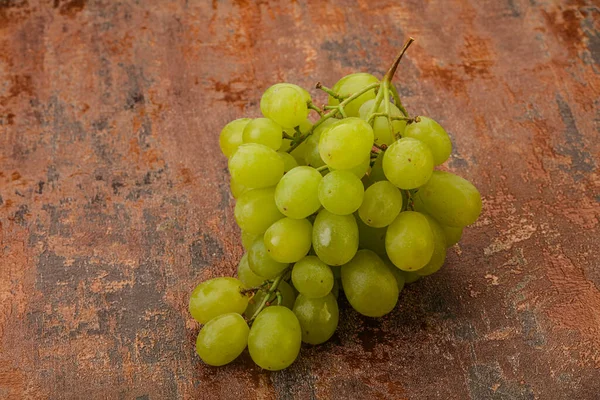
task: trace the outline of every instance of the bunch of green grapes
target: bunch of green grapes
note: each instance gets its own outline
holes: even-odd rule
[[[404,285],[434,273],[444,265],[447,248],[459,242],[464,227],[477,221],[482,206],[480,194],[472,184],[457,175],[434,169],[447,160],[453,148],[448,134],[435,120],[424,116],[409,117],[390,81],[398,62],[381,80],[365,72],[345,76],[330,89],[318,84],[329,96],[327,106],[317,107],[306,90],[290,83],[279,83],[268,88],[261,98],[260,107],[263,117],[237,119],[227,124],[221,132],[219,141],[222,152],[228,159],[232,195],[236,198],[235,219],[241,230],[242,244],[246,252],[238,263],[237,278],[221,277],[200,283],[192,293],[189,305],[190,314],[203,325],[196,342],[197,353],[206,364],[219,366],[234,361],[247,347],[254,362],[266,370],[280,370],[292,364],[299,354],[302,342],[314,345],[323,343],[333,336],[339,321],[338,296],[343,294],[356,312],[369,317],[382,317],[394,309]]]

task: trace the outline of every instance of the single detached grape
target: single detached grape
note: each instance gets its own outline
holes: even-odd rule
[[[330,293],[333,287],[334,279],[333,273],[328,265],[327,265],[317,257],[313,256],[306,256],[295,264],[292,270],[292,281],[297,291],[309,298],[317,298],[322,297]]]
[[[286,368],[294,362],[298,355],[300,350],[302,334],[300,324],[294,313],[288,308],[281,306],[271,306],[264,309],[254,321],[250,330],[248,340],[248,348],[252,359],[259,367],[272,371],[276,371]]]
[[[429,225],[433,234],[434,244],[434,248],[432,256],[429,262],[422,268],[415,271],[418,275],[427,276],[437,272],[442,267],[446,257],[446,240],[444,232],[435,219],[428,215],[425,215],[429,223]]]
[[[270,256],[276,261],[283,263],[293,263],[303,258],[309,251],[311,247],[312,229],[311,223],[306,219],[298,219],[284,218],[279,220],[269,227],[265,233],[264,238],[264,244]]]
[[[275,192],[275,201],[277,206],[281,213],[291,218],[300,219],[305,218],[317,211],[320,207],[318,196],[318,186],[323,176],[316,169],[306,166],[299,166],[289,171],[280,181],[277,185]]]
[[[404,271],[415,271],[425,266],[430,260],[432,256],[434,248],[434,239],[432,231],[425,215],[412,211],[406,211],[399,214],[397,218],[389,225],[386,235],[386,248],[387,254],[395,266]]]
[[[369,226],[364,223],[361,218],[357,216],[356,219],[358,227],[359,233],[359,249],[367,249],[372,251],[376,253],[382,257],[386,256],[385,240],[386,232],[386,228],[377,228]]]
[[[276,205],[274,196],[275,192],[275,188],[266,188],[262,189],[256,189],[248,191],[238,198],[234,211],[235,218],[237,223],[242,230],[248,234],[254,234],[256,235],[264,233],[268,227],[278,220],[284,217],[279,211]]]
[[[257,143],[262,144],[275,150],[277,150],[281,147],[283,130],[277,123],[267,118],[257,118],[252,120],[244,127],[242,139],[244,143]]]
[[[374,76],[367,73],[353,73],[342,78],[333,86],[332,90],[342,96],[346,97],[351,95],[374,83],[378,83],[380,81]],[[358,117],[360,107],[367,101],[376,97],[375,90],[373,89],[363,94],[345,106],[345,112],[350,117]],[[328,104],[331,105],[338,105],[340,101],[329,95]]]
[[[444,129],[435,121],[431,118],[420,116],[418,118],[419,122],[415,122],[407,125],[403,135],[403,137],[409,137],[420,140],[429,147],[432,153],[435,166],[436,165],[440,165],[448,159],[452,150],[452,144],[448,135]]]
[[[402,196],[399,189],[387,181],[381,181],[373,184],[365,191],[363,203],[358,210],[358,214],[364,223],[372,227],[381,228],[387,226],[395,219],[402,209]]]
[[[221,150],[225,156],[229,158],[234,154],[240,144],[241,145],[243,142],[242,136],[243,134],[243,130],[245,127],[251,120],[250,118],[242,118],[233,121],[227,124],[223,129],[220,134],[219,143]]]
[[[228,313],[216,317],[207,322],[200,331],[196,343],[196,350],[201,359],[207,364],[213,366],[221,366],[229,363],[236,359],[243,351],[246,348],[249,334],[249,328],[246,322],[240,314],[234,313]]]
[[[359,250],[351,261],[341,267],[342,284],[346,297],[354,309],[365,316],[374,317],[379,317],[391,312],[397,303],[399,292],[398,287],[395,277],[385,265],[383,261],[373,252],[369,250]]]
[[[309,112],[307,102],[310,98],[305,90],[295,85],[286,83],[280,83],[272,86],[263,93],[260,103],[260,108],[263,115],[272,120],[284,128],[293,128],[299,125],[307,119]]]
[[[423,185],[428,181],[433,172],[433,157],[429,148],[422,142],[418,140],[410,138],[402,138],[391,145],[385,152],[383,160],[383,170],[388,180],[396,186],[402,189],[413,189]]]
[[[239,265],[238,263],[237,273],[239,280],[243,283],[246,288],[256,287],[262,284],[265,280],[265,278],[258,275],[253,272],[250,268],[248,261],[248,255],[249,254],[245,253],[240,260]]]
[[[329,265],[335,266],[344,264],[353,258],[358,248],[358,229],[356,221],[353,215],[346,215],[342,216],[333,214],[326,210],[321,210],[318,214],[313,225],[313,232],[312,241],[315,252],[322,261]]]
[[[340,170],[331,172],[324,177],[319,184],[318,193],[319,200],[325,209],[334,214],[341,215],[353,214],[362,204],[364,195],[364,187],[359,178],[349,171]]]
[[[194,319],[203,324],[207,323],[211,319],[220,315],[228,313],[235,313],[242,314],[248,305],[248,297],[242,294],[241,291],[244,287],[242,282],[237,279],[229,277],[219,277],[200,283],[193,291],[190,297],[189,306],[190,313]]]
[[[389,123],[386,117],[376,117],[373,122],[374,139],[376,144],[380,145],[384,144],[390,146],[396,139],[396,135],[403,135],[406,125],[406,121],[402,120],[393,120],[392,123],[393,132],[390,128]],[[374,99],[366,102],[359,108],[359,115],[361,119],[368,120],[372,106],[373,107],[375,101]],[[390,103],[390,116],[395,117],[403,117],[403,115],[396,105]],[[375,112],[380,113],[385,112],[385,106],[383,101]]]
[[[263,235],[257,238],[248,251],[248,263],[250,268],[254,273],[267,279],[272,279],[279,275],[288,265],[287,263],[281,263],[274,260],[269,254],[265,246]]]
[[[292,169],[298,166],[298,163],[294,157],[290,154],[284,151],[278,151],[277,153],[283,161],[284,163],[284,173],[286,173]]]
[[[298,319],[302,330],[302,341],[314,345],[326,342],[334,333],[337,327],[339,319],[339,311],[337,302],[335,297],[331,292],[325,296],[318,298],[310,298],[300,294],[296,299],[293,309],[293,311]]]
[[[321,157],[326,164],[336,169],[350,169],[360,164],[370,153],[373,142],[373,131],[370,125],[366,122],[358,118],[345,118],[336,122],[321,134],[319,145],[319,150]]]
[[[284,171],[284,162],[275,150],[261,144],[253,143],[249,143],[240,145],[237,150],[229,160],[229,169],[232,177],[236,182],[249,188],[263,188],[276,185],[283,175]]]

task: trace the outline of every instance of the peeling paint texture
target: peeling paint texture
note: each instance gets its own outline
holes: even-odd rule
[[[0,0],[0,399],[544,399],[598,400],[600,395],[600,10],[596,0],[454,0],[216,1]],[[318,80],[331,86],[342,75],[358,70],[382,74],[409,34],[417,39],[400,67],[397,85],[411,113],[432,116],[449,130],[455,150],[445,168],[474,182],[483,195],[484,209],[481,219],[466,231],[460,244],[449,250],[446,266],[437,274],[405,289],[393,314],[378,320],[361,318],[343,302],[340,329],[326,345],[303,347],[299,360],[286,370],[270,374],[254,366],[247,353],[226,368],[206,368],[195,354],[194,344],[198,326],[187,313],[187,296],[201,279],[233,274],[242,252],[239,232],[235,226],[225,158],[220,154],[217,140],[221,127],[234,118],[259,115],[259,96],[270,84],[283,81],[310,87]]]

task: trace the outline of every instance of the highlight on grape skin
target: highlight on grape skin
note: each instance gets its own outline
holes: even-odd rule
[[[290,367],[300,354],[302,347],[322,344],[334,336],[339,323],[341,303],[368,318],[380,318],[392,312],[401,301],[404,288],[443,269],[448,249],[458,243],[466,227],[478,220],[482,207],[481,196],[473,184],[442,166],[452,153],[452,143],[446,130],[431,117],[409,114],[392,82],[401,59],[412,42],[411,37],[382,78],[361,71],[347,75],[329,87],[319,82],[312,93],[292,83],[276,83],[265,89],[260,101],[260,116],[257,109],[252,118],[244,116],[225,124],[219,136],[218,144],[229,165],[231,194],[235,200],[234,215],[244,253],[236,262],[237,278],[219,277],[201,281],[190,295],[189,313],[201,326],[196,341],[196,352],[207,366],[224,366],[246,352],[259,368],[275,371]]]

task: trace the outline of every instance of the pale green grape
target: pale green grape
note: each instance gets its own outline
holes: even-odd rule
[[[316,168],[322,167],[325,163],[322,159],[319,152],[319,142],[321,134],[315,132],[305,140],[306,145],[306,149],[304,154],[304,158],[306,165]],[[325,121],[332,121],[329,119]]]
[[[386,152],[380,151],[377,156],[369,174],[369,176],[372,182],[387,181],[386,177],[383,170],[383,161],[385,153]]]
[[[361,164],[365,158],[369,156],[373,143],[373,131],[370,125],[363,120],[350,117],[338,121],[333,124],[321,134],[319,145],[319,152],[323,160],[328,165],[336,169],[349,169]]]
[[[241,241],[244,249],[247,250],[249,249],[256,238],[260,236],[262,234],[256,234],[248,232],[247,232],[243,230],[241,232]]]
[[[299,125],[307,119],[309,111],[307,104],[307,98],[306,91],[296,85],[284,83],[280,83],[272,86],[265,91],[261,98],[260,107],[262,114],[266,117],[272,120],[284,128],[293,128]]]
[[[440,165],[448,159],[452,150],[452,144],[448,135],[444,129],[435,121],[430,118],[421,116],[419,118],[418,116],[419,122],[408,124],[404,132],[403,137],[409,137],[420,140],[428,146],[432,153],[435,166],[436,165]]]
[[[238,147],[243,142],[242,137],[244,127],[252,120],[249,118],[240,118],[242,119],[237,119],[227,124],[223,129],[220,134],[219,143],[221,150],[225,156],[229,158],[234,154]]]
[[[399,214],[397,218],[389,225],[386,235],[386,251],[388,256],[395,266],[404,271],[415,271],[425,266],[430,260],[432,256],[434,248],[434,236],[426,217],[420,213],[412,211],[406,211]]]
[[[374,317],[379,317],[391,312],[397,303],[399,292],[398,287],[395,277],[385,265],[383,261],[373,252],[369,250],[359,250],[351,261],[343,265],[341,273],[342,277],[342,284],[346,297],[354,309],[365,316]]]
[[[442,267],[446,257],[446,240],[444,232],[435,219],[428,215],[424,214],[432,231],[434,240],[434,248],[432,256],[429,262],[422,268],[415,271],[418,275],[427,276],[437,272]]]
[[[242,282],[237,279],[229,277],[219,277],[200,283],[193,291],[190,297],[189,304],[189,311],[193,318],[200,323],[204,324],[213,318],[226,313],[235,313],[242,314],[248,305],[248,297],[242,294],[241,291],[244,287]]]
[[[389,122],[386,117],[376,117],[373,122],[374,141],[379,145],[384,144],[390,146],[396,139],[396,135],[402,136],[406,127],[406,121],[402,120],[392,120],[392,126],[393,130],[390,130]],[[368,120],[370,115],[370,111],[374,104],[375,100],[374,99],[366,102],[359,108],[359,115],[361,119]],[[404,116],[395,104],[390,104],[390,116],[397,117],[402,117]],[[375,112],[381,113],[385,112],[385,107],[383,101]]]
[[[365,224],[360,217],[356,217],[359,233],[359,249],[367,249],[372,251],[383,257],[386,253],[385,244],[386,228],[377,228],[371,227]]]
[[[303,166],[306,165],[305,159],[305,155],[307,150],[307,144],[304,140],[301,144],[292,151],[290,153],[295,159],[299,166]]]
[[[380,228],[387,226],[395,219],[402,209],[402,196],[399,189],[387,181],[382,181],[372,184],[365,192],[364,199],[358,211],[359,216],[365,224],[373,227]]]
[[[458,176],[448,172],[439,171],[435,171],[428,183],[418,190],[416,196],[422,203],[427,213],[433,217],[442,224],[454,227],[463,227],[474,223],[480,215],[482,207],[481,197],[477,189],[468,181]]]
[[[405,280],[405,284],[411,284],[421,279],[423,277],[421,276],[415,272],[405,271],[399,270],[402,274],[403,275]]]
[[[383,261],[386,267],[391,271],[395,278],[398,287],[398,291],[401,292],[403,289],[405,285],[405,276],[404,271],[401,270],[394,266],[389,259],[385,258],[382,258]]]
[[[264,244],[264,240],[263,236],[259,236],[254,242],[248,251],[248,263],[250,268],[254,273],[267,279],[272,279],[279,275],[288,265],[288,263],[281,263],[274,260],[269,254]]]
[[[311,247],[312,229],[311,223],[306,219],[298,219],[284,218],[279,220],[269,227],[265,233],[264,238],[264,244],[270,256],[276,261],[284,263],[293,263],[303,258],[309,251]]]
[[[252,359],[259,367],[272,371],[282,370],[292,364],[300,352],[302,334],[300,324],[294,313],[288,308],[281,306],[272,306],[264,309],[254,321],[250,330],[248,340],[248,348]]]
[[[370,167],[370,155],[367,155],[363,160],[363,161],[356,165],[356,166],[349,169],[337,169],[331,166],[328,166],[330,171],[343,170],[350,172],[360,179],[361,178],[367,173]]]
[[[231,176],[236,182],[249,188],[263,188],[276,185],[283,175],[284,171],[284,162],[275,150],[261,144],[253,143],[249,143],[240,145],[237,150],[229,160],[229,169]]]
[[[357,210],[361,205],[365,191],[362,182],[353,173],[343,170],[329,172],[319,183],[318,192],[319,200],[323,207],[332,213],[339,215],[344,215],[351,214]]]
[[[196,342],[196,352],[205,363],[212,366],[221,366],[229,363],[236,359],[243,351],[246,348],[249,334],[249,328],[246,322],[240,314],[234,313],[229,313],[215,317],[206,323],[199,333]]]
[[[320,207],[318,196],[318,186],[322,178],[321,174],[316,169],[306,166],[299,166],[289,171],[280,181],[277,185],[275,192],[275,201],[277,206],[281,213],[291,218],[300,219],[305,218],[317,211]]]
[[[346,97],[351,95],[372,84],[380,82],[377,78],[370,74],[366,73],[353,73],[342,78],[333,86],[332,90],[342,96]],[[345,108],[346,114],[350,117],[358,117],[360,107],[367,101],[376,97],[375,90],[370,90],[349,103]],[[338,105],[339,101],[331,96],[329,96],[328,103],[330,105]]]
[[[305,296],[311,298],[317,298],[322,297],[330,293],[333,287],[334,277],[330,267],[317,257],[313,256],[306,256],[295,264],[292,270],[292,281],[297,291]]]
[[[249,254],[245,253],[240,260],[239,265],[238,263],[237,273],[239,280],[243,283],[246,288],[256,287],[262,284],[266,279],[254,273],[250,268],[248,261],[248,255]]]
[[[323,209],[318,214],[313,225],[313,232],[312,241],[315,252],[322,261],[329,265],[336,266],[344,264],[353,258],[358,248],[358,229],[356,221],[353,215],[348,215],[340,216]]]
[[[290,139],[283,138],[282,141],[282,143],[278,150],[280,152],[287,152],[291,146],[292,144],[292,140]]]
[[[323,343],[330,339],[334,333],[338,325],[339,317],[339,310],[335,296],[331,292],[325,296],[318,298],[310,298],[301,294],[297,298],[293,307],[293,311],[298,319],[302,330],[302,341],[314,345]]]
[[[278,220],[284,217],[279,211],[276,205],[274,196],[275,192],[275,188],[265,188],[263,189],[256,189],[247,191],[237,200],[234,211],[234,215],[237,223],[240,228],[247,233],[258,234],[264,233],[268,227]]]
[[[279,151],[276,153],[280,156],[284,163],[284,173],[288,172],[292,169],[298,166],[298,164],[295,158],[290,154],[284,151]]]
[[[230,188],[232,195],[235,199],[239,198],[239,197],[250,189],[238,183],[232,178],[231,177],[230,184]]]
[[[283,129],[275,122],[267,118],[257,118],[252,120],[244,127],[242,139],[244,143],[257,143],[262,144],[275,150],[277,150],[282,146]]]
[[[385,152],[383,160],[383,170],[388,180],[396,186],[402,189],[413,189],[426,184],[433,172],[433,157],[429,148],[422,142],[416,139],[410,138],[402,138],[391,145]]]
[[[446,243],[447,247],[451,247],[459,242],[462,236],[463,231],[463,227],[453,227],[445,225],[440,224],[440,226],[444,232],[446,240]]]

